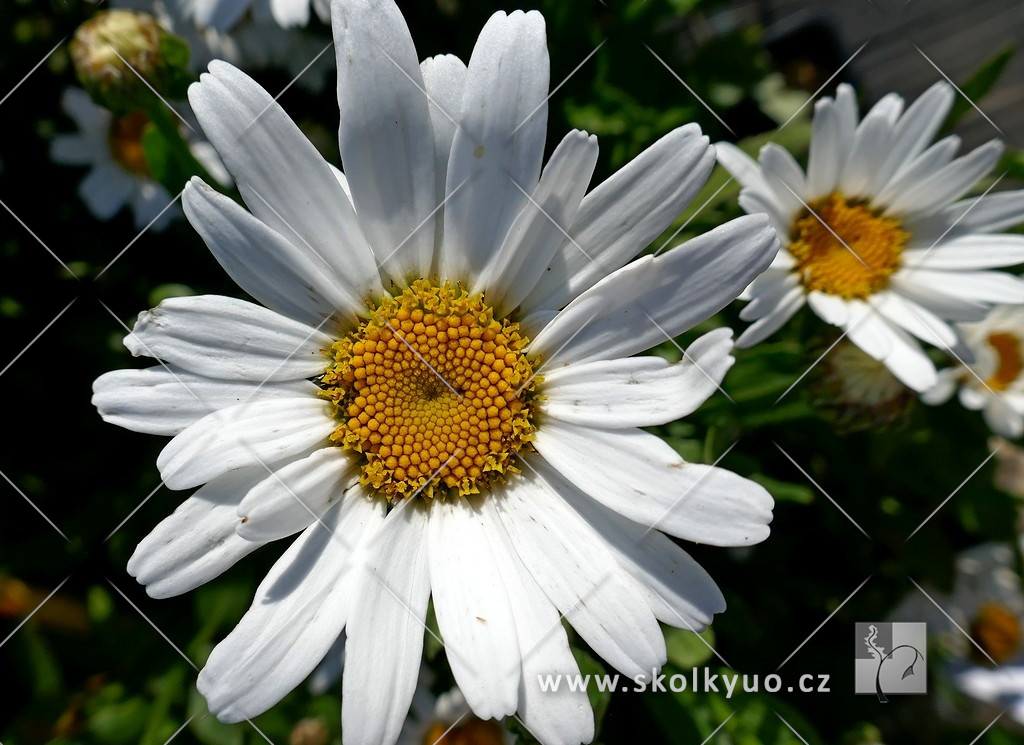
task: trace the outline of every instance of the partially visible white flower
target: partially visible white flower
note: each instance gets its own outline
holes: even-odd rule
[[[803,170],[790,153],[774,143],[764,146],[757,163],[732,144],[719,144],[717,157],[743,186],[739,202],[748,213],[768,213],[784,247],[770,268],[747,288],[741,319],[755,322],[737,339],[738,346],[751,346],[773,334],[806,304],[823,320],[844,330],[854,344],[887,366],[902,382],[920,393],[936,383],[936,368],[914,337],[932,345],[961,349],[961,339],[948,322],[979,321],[994,303],[1024,303],[1024,280],[992,269],[1024,263],[1024,236],[999,232],[1024,221],[1024,191],[997,193],[980,200],[963,196],[996,165],[1004,147],[996,139],[955,160],[960,138],[952,135],[929,145],[942,125],[955,97],[951,87],[939,82],[904,110],[903,98],[887,94],[860,120],[852,87],[840,85],[835,99],[824,98],[816,103],[807,171]]]
[[[311,17],[311,8],[322,21],[330,21],[330,0],[168,0],[174,10],[178,10],[193,20],[199,27],[208,27],[218,31],[226,31],[240,21],[246,13],[250,12],[253,19],[257,22],[273,21],[281,27],[288,28],[307,25]]]
[[[215,59],[227,61],[245,70],[280,69],[294,77],[297,85],[314,92],[322,90],[333,69],[331,54],[321,54],[329,42],[324,36],[302,28],[283,28],[267,13],[245,13],[234,22],[223,27],[203,24],[181,0],[113,0],[113,6],[143,10],[155,16],[164,28],[184,39],[190,48],[189,68],[201,72]]]
[[[960,325],[960,330],[975,359],[971,364],[965,363],[940,371],[937,384],[923,395],[923,400],[931,404],[944,403],[959,389],[959,400],[964,407],[971,410],[981,410],[987,424],[995,433],[1008,438],[1016,438],[1024,434],[1024,306],[999,306],[991,311],[985,319],[977,323]]]
[[[436,697],[424,683],[425,676],[421,673],[420,680],[410,708],[410,713],[395,745],[430,745],[441,742],[462,743],[469,745],[512,745],[516,738],[495,719],[482,720],[474,715],[464,696],[458,688],[454,688]]]

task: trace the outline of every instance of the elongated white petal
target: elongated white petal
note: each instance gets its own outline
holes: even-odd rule
[[[430,590],[427,551],[427,510],[413,500],[400,509],[393,510],[378,533],[367,546],[367,562],[347,629],[346,661],[343,675],[342,718],[345,745],[392,745],[400,733],[412,699],[421,662],[425,618]]]
[[[651,530],[614,512],[565,482],[560,482],[558,490],[560,495],[602,535],[619,564],[646,588],[652,597],[651,608],[660,621],[673,626],[699,632],[709,625],[714,614],[724,611],[726,606],[724,597],[712,578],[694,559],[659,530]]]
[[[1007,402],[997,397],[993,397],[982,410],[984,419],[987,425],[997,434],[1007,438],[1015,439],[1024,434],[1024,416]]]
[[[310,4],[304,0],[300,3],[293,0],[270,0],[270,10],[275,21],[283,28],[287,28],[307,25],[310,17]]]
[[[331,419],[329,402],[314,398],[303,397],[244,403],[209,414],[176,435],[163,449],[157,459],[157,465],[166,485],[172,489],[185,489],[204,483],[233,469],[274,462],[299,453],[327,439],[337,424]]]
[[[740,310],[740,319],[746,321],[756,320],[774,311],[781,301],[796,288],[800,283],[799,275],[795,272],[770,268],[753,280],[744,293],[749,302]]]
[[[889,324],[878,311],[862,300],[855,299],[847,302],[851,317],[846,327],[849,339],[863,351],[870,356],[879,361],[884,361],[892,347],[892,334]]]
[[[1024,190],[988,193],[982,197],[972,197],[956,202],[949,206],[941,213],[947,225],[955,222],[954,235],[976,232],[993,233],[1024,223]]]
[[[780,328],[803,307],[806,297],[805,289],[801,286],[796,286],[791,289],[780,299],[773,309],[748,327],[739,337],[736,342],[737,348],[747,348],[755,345],[768,337]]]
[[[943,319],[961,322],[978,322],[988,314],[989,304],[971,299],[964,299],[935,291],[927,281],[922,284],[914,281],[918,268],[911,271],[899,271],[890,278],[890,288],[919,305],[930,310]]]
[[[806,201],[807,188],[804,173],[793,157],[788,151],[773,143],[769,143],[760,150],[759,159],[767,185],[774,190],[776,201],[780,203],[783,215],[792,215],[802,208],[801,200]]]
[[[205,133],[235,178],[241,193],[252,214],[298,247],[319,256],[352,286],[369,295],[379,296],[382,290],[374,258],[347,199],[329,165],[283,110],[268,93],[244,73],[225,62],[213,61],[208,72],[189,88],[189,99]]]
[[[868,113],[857,127],[852,146],[848,154],[840,181],[840,187],[845,195],[852,197],[870,194],[875,175],[884,165],[890,149],[893,126],[902,109],[903,103],[902,98],[895,94],[888,94],[881,99]]]
[[[348,277],[338,272],[327,261],[308,246],[294,243],[270,228],[229,198],[212,189],[197,177],[186,185],[182,201],[186,216],[224,269],[240,287],[264,305],[300,322],[316,325],[328,318],[336,316],[350,327],[357,323],[356,315],[365,309],[371,296],[364,288],[350,285]]]
[[[585,196],[569,233],[571,239],[562,243],[535,287],[524,301],[524,306],[531,309],[559,309],[613,271],[623,266],[666,229],[682,211],[704,184],[715,162],[715,151],[696,125],[687,125],[670,132]]]
[[[722,546],[746,545],[760,542],[768,536],[773,502],[766,490],[754,482],[721,468],[685,462],[660,438],[638,429],[610,430],[582,427],[551,419],[538,431],[535,445],[539,453],[568,480],[596,500],[633,521],[691,541]]]
[[[840,173],[839,167],[843,156],[839,140],[839,123],[833,102],[829,99],[822,99],[815,104],[807,172],[807,200],[813,200],[826,196],[836,189]]]
[[[208,483],[186,500],[141,541],[127,564],[127,571],[146,587],[147,594],[155,598],[172,597],[192,590],[216,577],[263,544],[245,540],[235,534],[237,506],[247,491],[267,474],[263,466],[231,472]]]
[[[656,257],[644,257],[619,270],[579,296],[536,336],[530,350],[562,364],[629,356],[677,335],[722,309],[755,277],[765,269],[778,251],[778,243],[764,216],[745,216],[732,221]]]
[[[206,295],[166,299],[150,311],[141,312],[132,331],[123,341],[133,356],[156,357],[200,375],[230,380],[279,381],[310,377],[323,373],[327,360],[325,353],[332,343],[330,337],[306,325],[249,302],[224,296]]]
[[[697,409],[717,388],[734,361],[731,329],[717,329],[701,337],[690,345],[682,361],[674,364],[660,357],[638,357],[586,363],[556,369],[545,376],[543,413],[561,420],[580,425],[611,428],[652,426],[679,419]]]
[[[454,55],[440,55],[424,60],[420,66],[426,95],[428,100],[434,148],[435,166],[435,203],[439,205],[444,201],[447,169],[453,140],[461,110],[467,68],[464,62]],[[435,245],[439,245],[444,221],[435,216],[436,236]]]
[[[444,237],[440,262],[441,276],[465,278],[473,284],[492,255],[497,251],[517,214],[527,202],[525,195],[533,192],[540,174],[546,132],[549,67],[544,18],[538,12],[514,12],[508,15],[501,11],[492,15],[480,33],[468,66],[459,125],[454,137],[447,173]]]
[[[401,285],[429,274],[434,253],[436,188],[431,116],[416,51],[405,21],[396,5],[372,0],[335,0],[332,4],[334,38],[338,70],[338,98],[340,110],[339,144],[344,168],[361,226],[383,270]]]
[[[499,315],[504,315],[515,308],[528,294],[545,272],[557,250],[564,242],[590,181],[598,156],[597,138],[575,129],[567,135],[555,150],[543,171],[538,185],[513,223],[499,249],[488,260],[479,277],[477,288],[486,292],[488,301]]]
[[[904,266],[951,270],[966,269],[981,269],[1013,266],[1024,262],[1024,236],[1012,234],[992,235],[965,235],[942,243],[930,249],[913,249],[904,251],[903,258]]]
[[[957,299],[985,303],[1024,303],[1024,279],[1003,272],[991,271],[966,271],[952,272],[920,268],[905,271],[906,280],[934,294],[950,296]]]
[[[993,140],[968,154],[956,159],[929,177],[919,181],[902,193],[897,195],[888,205],[886,212],[890,214],[904,214],[914,212],[935,212],[962,196],[982,177],[994,167],[1003,151],[1003,144],[999,141]]]
[[[845,300],[838,296],[815,290],[807,294],[807,301],[812,310],[821,318],[828,323],[841,327],[849,321],[849,309]]]
[[[520,716],[529,731],[543,742],[553,745],[577,745],[591,741],[594,734],[594,716],[585,692],[571,690],[569,686],[560,686],[558,691],[541,690],[542,676],[573,675],[580,671],[570,650],[567,637],[558,613],[521,561],[504,530],[495,530],[491,547],[496,565],[510,599],[519,651],[521,672],[518,696]],[[485,500],[481,506],[483,519],[497,523],[501,520],[493,500]]]
[[[917,189],[919,185],[939,172],[951,162],[960,145],[959,137],[951,135],[935,143],[915,158],[901,167],[885,187],[871,199],[871,205],[876,208],[888,208],[891,214],[900,214],[890,206],[906,195],[909,191]]]
[[[484,512],[478,499],[465,498],[451,501],[437,501],[431,504],[428,531],[428,553],[431,589],[436,617],[454,678],[471,709],[481,719],[499,718],[512,714],[517,708],[521,661],[511,603],[520,601],[508,595],[504,580],[491,549],[497,530],[501,530],[492,514]]]
[[[355,547],[383,522],[384,504],[379,500],[351,499],[340,505],[291,544],[257,589],[253,604],[234,630],[213,650],[196,683],[211,711],[223,722],[239,722],[263,713],[306,678],[334,644],[348,620],[362,569],[349,561]]]
[[[266,383],[260,386],[252,382],[213,379],[197,375],[171,365],[158,365],[149,368],[116,370],[101,375],[93,384],[93,402],[104,421],[138,432],[173,436],[213,411],[248,401],[308,395],[314,397],[318,388],[307,380]]]
[[[621,570],[599,536],[575,513],[533,472],[525,473],[510,484],[505,494],[496,504],[504,526],[521,560],[545,594],[586,642],[613,667],[628,675],[641,674],[663,664],[666,658],[663,636],[655,618],[638,593],[621,575]]]
[[[305,458],[294,461],[270,473],[247,493],[237,510],[236,532],[246,540],[269,541],[285,537],[304,529],[321,518],[329,509],[342,500],[364,498],[362,489],[358,485],[358,461],[340,447],[332,446],[315,451]]]
[[[948,324],[927,309],[892,292],[880,292],[869,298],[869,303],[886,318],[928,344],[941,347],[953,347],[959,343],[958,335]]]
[[[878,193],[899,169],[923,152],[942,125],[954,100],[954,93],[952,88],[943,81],[935,84],[913,102],[895,125],[893,129],[887,155],[872,174],[871,193]]]
[[[910,388],[919,393],[926,391],[934,387],[937,381],[937,372],[933,362],[914,339],[906,332],[899,328],[889,327],[892,335],[890,350],[884,361],[887,368],[902,382]]]

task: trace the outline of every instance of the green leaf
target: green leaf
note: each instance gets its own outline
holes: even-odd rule
[[[974,108],[971,102],[980,106],[980,102],[992,88],[1001,76],[1016,51],[1014,45],[1009,45],[1000,50],[981,65],[961,87],[964,96],[957,96],[952,107],[946,122],[946,129],[952,129],[961,118]]]
[[[683,669],[695,667],[704,663],[713,655],[712,649],[715,640],[714,631],[710,628],[699,634],[684,629],[670,628],[666,630],[665,637],[668,658],[669,662]]]

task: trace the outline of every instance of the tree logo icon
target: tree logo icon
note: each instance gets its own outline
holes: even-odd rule
[[[856,624],[855,679],[855,693],[860,694],[875,694],[881,703],[887,703],[889,695],[927,694],[926,624],[922,622],[874,622]]]

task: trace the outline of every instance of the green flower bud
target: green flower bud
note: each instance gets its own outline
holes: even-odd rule
[[[117,113],[162,105],[146,83],[165,98],[182,98],[192,77],[187,68],[189,49],[185,41],[163,29],[155,18],[147,14],[126,10],[111,10],[98,13],[78,28],[71,42],[71,55],[77,75],[83,86],[97,103]]]

